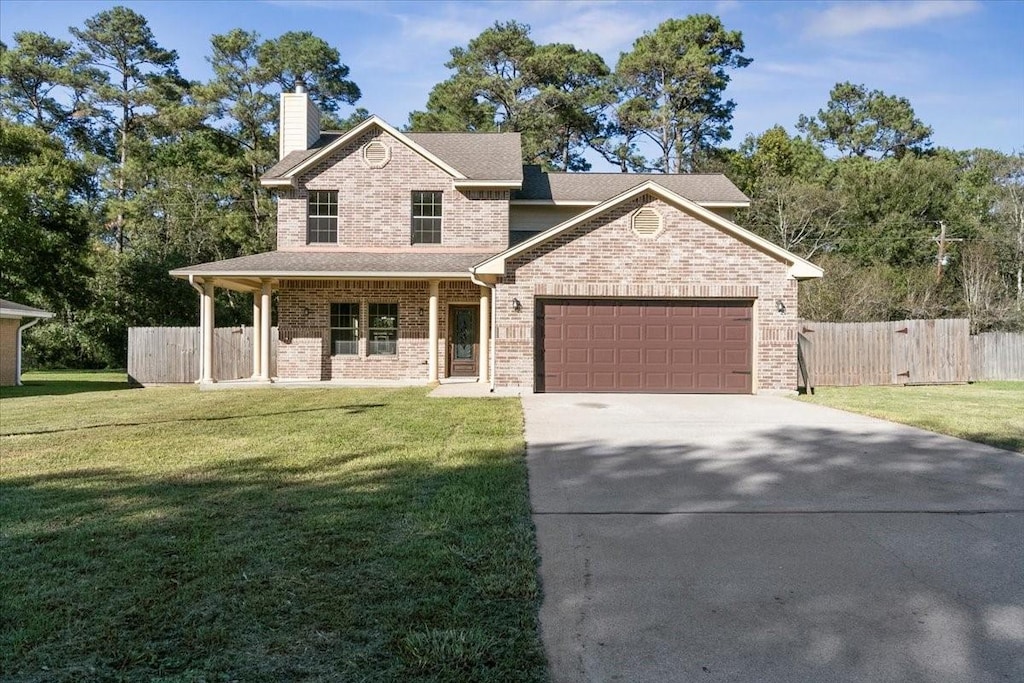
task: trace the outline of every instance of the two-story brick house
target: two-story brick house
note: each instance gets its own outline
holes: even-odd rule
[[[316,106],[302,91],[281,96],[280,160],[261,180],[279,193],[277,251],[173,270],[201,292],[204,335],[203,381],[212,381],[213,291],[217,287],[253,292],[255,377],[269,381],[270,296],[278,291],[278,380],[397,380],[430,382],[464,376],[499,387],[541,391],[730,392],[796,388],[797,280],[822,276],[818,267],[732,223],[732,211],[748,204],[747,198],[723,175],[563,174],[522,165],[519,134],[403,133],[374,116],[346,133],[321,132]]]

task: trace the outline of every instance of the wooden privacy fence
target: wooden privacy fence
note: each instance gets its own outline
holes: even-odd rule
[[[190,383],[199,379],[202,345],[199,327],[133,327],[128,329],[128,380],[137,384]],[[252,377],[253,327],[229,327],[214,329],[214,345],[213,376],[217,381]],[[270,375],[276,375],[277,340],[277,327],[271,329]]]
[[[801,324],[800,335],[805,339],[801,341],[800,355],[805,359],[809,380],[804,386],[835,386],[946,383],[967,382],[970,378],[971,366],[969,321],[965,319],[911,320],[869,323],[822,323],[806,321]]]
[[[979,381],[994,380],[1024,380],[1024,334],[1018,333],[992,332],[972,336],[970,340],[971,348],[971,379]]]

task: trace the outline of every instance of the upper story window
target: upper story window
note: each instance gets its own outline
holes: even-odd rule
[[[412,196],[412,244],[441,244],[442,205],[442,191],[413,191]]]
[[[310,190],[308,194],[307,242],[311,244],[316,243],[337,243],[338,237],[337,231],[338,215],[338,191],[332,190]]]

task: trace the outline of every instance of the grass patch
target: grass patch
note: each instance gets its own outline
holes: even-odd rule
[[[114,391],[130,388],[125,371],[70,371],[63,370],[59,371],[37,371],[22,373],[22,386],[0,387],[0,398],[9,398],[50,395],[63,395],[87,392]]]
[[[191,386],[4,397],[0,403],[0,679],[15,681],[407,681],[541,681],[546,676],[536,617],[539,604],[534,533],[529,513],[520,406],[516,400],[426,399],[426,390],[242,390],[199,392]]]
[[[1010,450],[1024,453],[1024,382],[984,382],[967,385],[916,386],[900,387],[889,386],[821,387],[811,396],[801,396],[800,400],[864,414]]]

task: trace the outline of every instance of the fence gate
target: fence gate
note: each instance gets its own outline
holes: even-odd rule
[[[818,386],[839,386],[968,382],[970,378],[970,352],[969,321],[965,319],[945,320],[912,320],[870,323],[831,323],[803,322],[800,331],[812,343],[805,345],[806,362],[814,384]]]
[[[191,383],[198,379],[202,345],[199,327],[133,327],[128,329],[128,369],[129,381],[138,384]],[[215,380],[230,380],[250,377],[252,372],[252,348],[254,331],[252,327],[214,328],[214,344],[213,375]],[[271,331],[271,355],[270,374],[276,376],[276,363],[278,334],[275,326]]]

